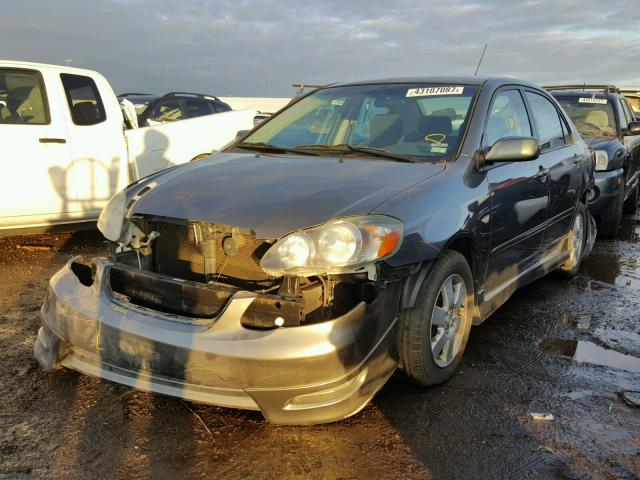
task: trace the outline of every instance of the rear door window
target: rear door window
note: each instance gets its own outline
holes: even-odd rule
[[[213,113],[209,105],[206,101],[197,99],[185,99],[185,104],[187,112],[187,118],[196,117],[206,115]]]
[[[0,69],[0,124],[20,124],[45,125],[50,123],[49,111],[44,84],[40,73],[36,71],[16,69]]]
[[[485,131],[485,145],[490,146],[500,139],[507,137],[521,136],[532,137],[532,131],[529,119],[523,99],[519,91],[515,89],[499,92],[494,99],[489,114]]]
[[[553,103],[542,95],[526,90],[525,94],[531,108],[532,117],[536,127],[538,140],[542,151],[548,150],[560,147],[566,144],[566,141],[561,124],[559,113]]]
[[[60,74],[61,78],[73,122],[77,125],[86,126],[94,125],[102,122],[106,120],[106,113],[97,87],[93,79],[90,77],[72,74]]]

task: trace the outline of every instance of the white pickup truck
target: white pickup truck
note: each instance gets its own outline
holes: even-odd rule
[[[48,227],[96,220],[100,211],[112,195],[130,183],[151,173],[204,156],[222,147],[235,138],[237,131],[252,129],[256,110],[232,111],[148,127],[126,129],[124,117],[116,95],[105,78],[97,72],[60,66],[0,60],[0,157],[3,163],[0,178],[0,233],[28,227]]]

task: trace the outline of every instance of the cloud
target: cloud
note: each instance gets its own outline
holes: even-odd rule
[[[599,0],[512,1],[504,0],[445,2],[430,0],[305,0],[247,0],[231,1],[181,0],[107,0],[3,0],[3,26],[0,30],[0,57],[57,63],[72,59],[73,65],[95,69],[106,75],[117,91],[139,90],[157,93],[172,90],[186,90],[225,95],[266,95],[270,77],[272,95],[293,95],[292,83],[320,83],[368,78],[416,75],[472,75],[485,43],[489,45],[480,70],[481,75],[512,75],[538,83],[581,81],[640,84],[637,71],[640,11],[624,0],[611,0],[605,5]]]

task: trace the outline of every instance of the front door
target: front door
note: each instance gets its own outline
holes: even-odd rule
[[[491,249],[485,286],[485,299],[489,300],[501,293],[508,295],[518,286],[517,279],[539,261],[541,244],[544,234],[544,227],[548,217],[549,195],[549,173],[539,159],[528,161],[502,162],[489,165],[486,173],[491,195]],[[513,88],[500,91],[494,96],[483,139],[483,146],[489,147],[501,138],[518,136],[531,137],[533,132],[520,89]]]
[[[0,177],[0,228],[32,226],[60,222],[70,219],[78,209],[73,182],[66,173],[71,169],[72,160],[70,156],[66,125],[63,115],[64,104],[58,90],[44,87],[51,84],[48,70],[39,71],[30,69],[0,68],[0,140],[2,173]]]

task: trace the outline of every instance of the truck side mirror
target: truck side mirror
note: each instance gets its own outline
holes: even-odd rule
[[[629,122],[628,126],[625,132],[623,132],[627,135],[640,135],[640,121],[631,121],[633,122]]]

